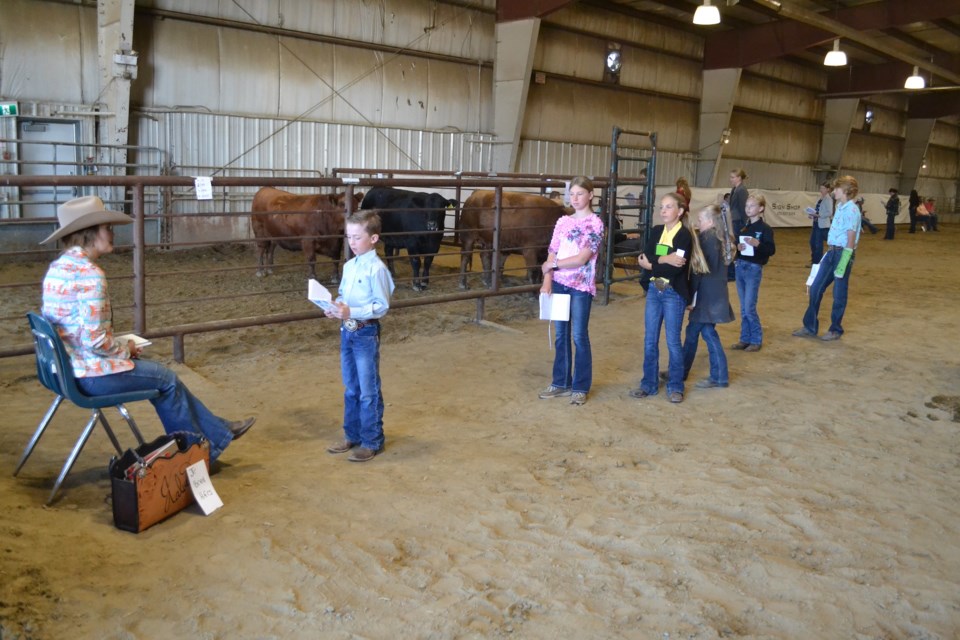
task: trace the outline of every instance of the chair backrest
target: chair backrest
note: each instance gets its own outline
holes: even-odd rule
[[[38,314],[31,312],[27,315],[34,341],[38,377],[41,383],[50,390],[75,402],[77,398],[84,395],[77,387],[70,358],[62,341],[54,326],[46,319]]]

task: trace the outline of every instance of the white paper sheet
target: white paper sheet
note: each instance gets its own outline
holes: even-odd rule
[[[187,474],[188,478],[194,498],[203,511],[206,516],[223,506],[223,502],[214,488],[209,476],[205,460],[201,460],[187,467]]]
[[[326,287],[314,279],[310,279],[308,283],[308,299],[319,307],[325,310],[329,310],[333,308],[332,299],[332,295]]]
[[[811,287],[818,273],[820,266],[819,262],[811,266],[810,273],[806,281],[806,286]]]
[[[751,238],[751,236],[740,236],[739,240],[740,244],[744,245],[744,249],[740,250],[740,254],[746,256],[754,256],[754,247],[746,242],[746,239]]]
[[[133,333],[129,334],[125,334],[115,337],[115,341],[122,345],[126,345],[128,341],[132,340],[137,348],[142,348],[151,345],[152,341],[146,339]]]
[[[565,321],[569,321],[571,296],[568,294],[552,294],[540,293],[540,319],[544,320]]]

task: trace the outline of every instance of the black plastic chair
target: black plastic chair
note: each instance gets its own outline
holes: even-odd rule
[[[15,477],[32,453],[37,443],[65,398],[79,407],[92,410],[90,418],[67,459],[46,503],[51,505],[61,485],[89,438],[96,424],[100,422],[118,453],[124,453],[102,410],[106,407],[115,406],[127,423],[140,445],[144,440],[135,422],[125,407],[124,403],[151,399],[160,395],[158,390],[147,390],[100,396],[87,396],[77,386],[69,356],[58,333],[51,323],[40,315],[31,312],[27,314],[34,340],[38,378],[43,385],[57,395],[26,447],[14,472]]]

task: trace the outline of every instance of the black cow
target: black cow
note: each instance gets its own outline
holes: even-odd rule
[[[361,204],[361,209],[378,209],[381,217],[385,254],[390,272],[394,273],[393,260],[399,255],[400,249],[406,249],[413,273],[413,289],[420,292],[428,288],[429,272],[434,257],[439,251],[443,235],[447,206],[457,206],[457,201],[445,199],[442,195],[435,193],[416,192],[384,187],[374,187],[366,194]],[[421,256],[423,269],[421,278]]]

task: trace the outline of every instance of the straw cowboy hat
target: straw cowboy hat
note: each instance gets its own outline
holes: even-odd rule
[[[73,199],[59,206],[57,210],[57,215],[60,226],[56,231],[39,243],[46,244],[80,230],[103,224],[130,224],[133,220],[125,214],[105,209],[103,202],[98,196],[86,196]]]

